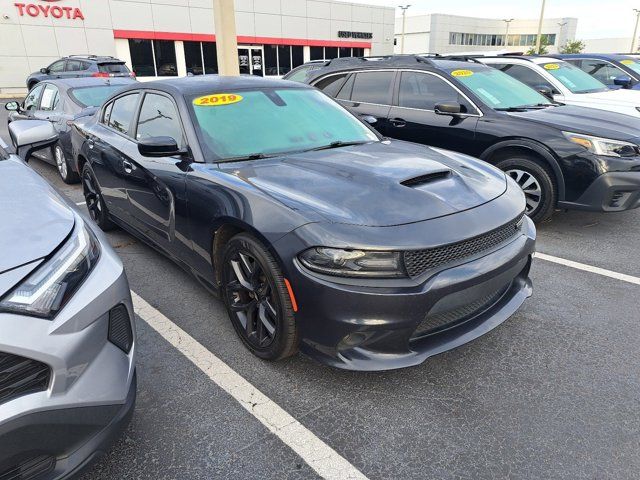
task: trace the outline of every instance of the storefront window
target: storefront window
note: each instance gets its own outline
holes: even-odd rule
[[[325,47],[325,60],[329,60],[338,57],[338,48],[336,47]]]
[[[130,54],[134,73],[139,77],[150,76],[155,76],[155,70],[153,57],[152,42],[151,40],[138,40],[130,39],[129,42]]]
[[[205,74],[218,74],[217,54],[216,43],[212,42],[203,42],[202,46],[204,61]]]
[[[352,56],[355,57],[363,57],[364,55],[364,48],[353,48],[353,51]]]
[[[314,46],[310,47],[310,60],[324,60],[324,48],[322,47],[312,47]]]
[[[178,76],[175,46],[175,41],[157,40],[153,40],[157,74],[159,76]]]
[[[291,46],[278,46],[279,73],[279,75],[284,75],[291,70]]]
[[[264,45],[264,49],[265,75],[269,75],[273,76],[278,75],[278,47],[274,45]]]
[[[346,47],[340,47],[339,50],[339,56],[342,57],[348,57],[352,56],[351,49],[352,48]]]
[[[185,41],[184,44],[184,51],[187,74],[197,75],[201,75],[204,73],[201,42]]]
[[[292,53],[292,68],[296,68],[296,67],[301,65],[304,64],[304,57],[303,50],[304,50],[302,46],[293,46],[291,47]]]

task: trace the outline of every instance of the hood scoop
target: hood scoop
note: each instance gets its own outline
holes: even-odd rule
[[[427,174],[421,175],[402,181],[400,185],[406,186],[411,188],[415,188],[430,183],[444,179],[448,178],[452,175],[452,171],[449,169],[444,169],[437,171],[431,172]]]

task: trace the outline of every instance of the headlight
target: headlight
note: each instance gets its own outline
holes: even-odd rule
[[[599,155],[618,157],[630,157],[640,155],[640,150],[638,146],[632,143],[628,142],[591,136],[568,132],[563,132],[564,136],[570,141],[582,146],[592,153]]]
[[[346,250],[330,248],[316,247],[305,251],[299,255],[299,260],[304,266],[313,271],[329,275],[348,277],[365,277],[390,278],[406,276],[402,264],[401,255],[397,252],[380,252],[356,250]]]
[[[37,316],[47,318],[53,318],[57,312],[61,310],[95,265],[100,253],[100,246],[94,234],[79,217],[76,217],[76,225],[69,239],[50,258],[25,280],[0,301],[0,311]]]

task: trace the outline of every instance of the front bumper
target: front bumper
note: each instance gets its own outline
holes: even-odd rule
[[[322,362],[340,368],[355,370],[387,370],[417,365],[432,356],[464,344],[486,333],[508,319],[532,293],[532,286],[528,275],[535,246],[535,228],[529,218],[525,218],[521,234],[497,249],[450,268],[430,273],[404,285],[391,282],[385,286],[339,283],[310,272],[297,262],[288,274],[299,306],[296,317],[300,330],[302,352]],[[417,334],[424,322],[454,311],[463,311],[469,305],[483,298],[491,298],[490,303],[459,321],[446,324],[446,328],[430,330],[427,335]]]
[[[562,208],[606,212],[612,212],[630,210],[640,207],[640,171],[634,171],[630,172],[611,172],[605,173],[597,177],[577,200],[570,202],[560,202],[558,206]]]
[[[135,402],[135,342],[129,351],[125,352],[109,340],[110,311],[117,307],[121,312],[124,305],[129,318],[132,338],[135,338],[134,316],[128,283],[121,262],[100,232],[96,232],[102,247],[100,259],[90,274],[58,315],[52,320],[5,313],[0,313],[0,352],[48,365],[50,378],[45,388],[12,397],[0,404],[0,476],[11,468],[23,474],[17,478],[31,478],[23,472],[42,470],[38,479],[52,479],[67,478],[83,469],[100,453],[106,450],[115,437],[129,421]],[[44,459],[44,464],[37,465],[39,459]]]

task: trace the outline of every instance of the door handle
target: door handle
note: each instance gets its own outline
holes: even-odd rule
[[[398,118],[393,118],[388,121],[395,127],[400,128],[406,126],[406,122],[404,119]]]
[[[122,164],[124,169],[125,173],[130,174],[131,174],[133,170],[133,166],[129,161],[123,160]]]

